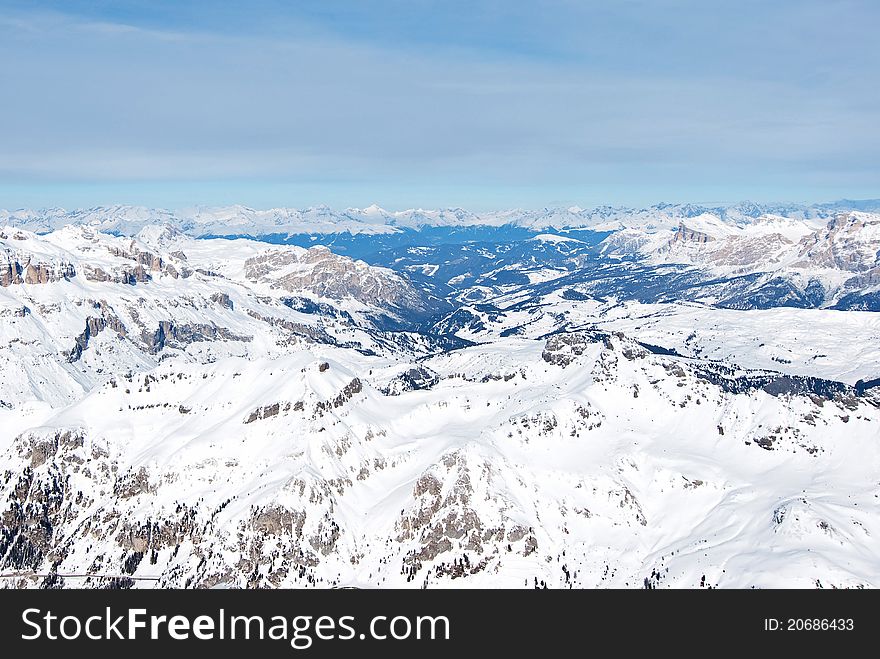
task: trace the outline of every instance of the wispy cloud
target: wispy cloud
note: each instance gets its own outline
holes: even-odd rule
[[[401,185],[454,198],[465,187],[472,197],[527,186],[538,206],[551,196],[589,202],[580,195],[630,185],[634,198],[665,185],[676,198],[727,182],[734,198],[776,184],[780,197],[801,197],[814,185],[834,185],[841,193],[856,194],[880,178],[874,155],[879,149],[877,55],[867,42],[847,41],[844,47],[782,33],[771,41],[760,21],[784,22],[805,37],[819,35],[828,14],[817,3],[784,3],[786,12],[754,4],[755,18],[718,29],[717,18],[694,2],[672,2],[665,14],[633,2],[611,17],[606,4],[550,3],[583,33],[583,45],[572,42],[545,58],[489,33],[485,51],[471,38],[447,39],[437,33],[425,42],[382,39],[379,27],[355,37],[350,26],[280,30],[256,27],[218,29],[172,23],[161,25],[90,15],[78,18],[55,12],[10,13],[0,19],[0,82],[7,96],[0,108],[0,190],[8,195],[15,185],[83,184],[206,181],[317,181],[348,206],[376,200],[393,206]],[[835,28],[849,37],[863,35],[859,20],[848,18]],[[685,26],[674,23],[686,9],[694,13]],[[513,34],[518,35],[520,17],[506,18]],[[366,186],[376,191],[369,199],[356,198]],[[266,204],[297,203],[297,199],[267,199]],[[878,13],[868,5],[856,5],[869,17]],[[562,41],[572,40],[571,27],[561,30]]]

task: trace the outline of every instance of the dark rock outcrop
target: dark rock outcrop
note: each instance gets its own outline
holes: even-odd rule
[[[143,332],[141,338],[147,349],[151,354],[156,354],[166,347],[181,349],[192,343],[213,340],[224,340],[248,342],[252,340],[251,336],[236,334],[227,328],[217,326],[213,324],[194,323],[178,325],[172,321],[160,321],[158,328],[153,333]]]

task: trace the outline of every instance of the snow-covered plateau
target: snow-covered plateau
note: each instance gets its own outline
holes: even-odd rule
[[[646,209],[553,209],[475,214],[459,209],[391,213],[378,208],[257,211],[240,207],[176,212],[126,207],[0,212],[0,340],[0,586],[23,587],[877,587],[880,580],[880,205],[872,201],[818,205],[657,206]]]

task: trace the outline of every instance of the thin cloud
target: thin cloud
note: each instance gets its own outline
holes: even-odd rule
[[[541,188],[558,198],[563,184],[572,194],[595,182],[646,189],[659,181],[681,186],[681,180],[719,185],[728,180],[746,188],[775,181],[781,186],[805,185],[817,163],[836,180],[866,181],[879,172],[872,155],[880,146],[877,124],[880,93],[875,74],[858,62],[867,44],[848,44],[851,52],[835,53],[834,67],[816,67],[815,44],[803,44],[805,67],[799,71],[793,57],[744,33],[741,68],[731,58],[727,34],[717,50],[700,31],[676,47],[648,32],[646,26],[668,24],[649,11],[632,13],[646,42],[620,42],[616,62],[594,44],[560,62],[519,54],[503,59],[460,44],[428,49],[336,35],[287,36],[154,27],[42,13],[0,19],[0,74],[8,99],[0,107],[0,177],[7,186],[19,181],[30,185],[85,182],[312,180],[353,190],[351,181],[369,182],[377,190],[368,201],[392,202],[381,193],[403,184],[420,189],[453,190],[466,182],[500,190],[527,183],[538,200]],[[810,28],[825,15],[811,5],[813,13],[791,19]],[[751,75],[763,51],[773,62],[765,75]],[[656,61],[638,61],[633,53],[652,53],[670,65],[658,73]],[[840,74],[841,58],[856,64]],[[780,196],[800,196],[791,187],[780,190]],[[606,36],[590,33],[607,50]],[[716,62],[711,71],[701,59]]]

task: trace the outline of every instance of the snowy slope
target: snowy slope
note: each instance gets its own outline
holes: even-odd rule
[[[557,335],[546,342],[513,340],[439,356],[427,362],[442,378],[433,389],[385,397],[365,374],[382,370],[382,361],[338,349],[302,350],[268,361],[233,358],[187,369],[163,365],[146,375],[116,379],[17,438],[6,453],[7,519],[16,519],[16,533],[3,539],[4,568],[104,573],[157,577],[159,585],[460,585],[643,586],[646,579],[673,586],[756,586],[874,585],[879,581],[876,538],[877,408],[850,395],[832,402],[757,391],[734,395],[702,378],[684,361],[654,356],[625,338],[584,333]],[[40,534],[47,521],[55,531],[50,539]]]
[[[601,260],[579,233],[544,232],[505,246],[412,247],[412,258],[392,270],[338,255],[324,246],[307,249],[250,240],[195,239],[175,222],[138,226],[135,238],[96,231],[109,214],[41,235],[10,226],[0,233],[0,583],[6,586],[507,587],[874,587],[879,585],[880,409],[880,324],[870,312],[785,308],[739,310],[689,302],[646,303],[594,294],[584,275],[610,278],[629,263]],[[870,277],[873,215],[848,213],[817,232],[797,219],[754,216],[742,226],[692,207],[690,225],[641,232],[680,240],[694,262],[712,244],[779,235],[808,269]],[[473,269],[444,299],[430,280]],[[659,273],[636,261],[642,289]],[[379,208],[358,211],[397,231]]]

